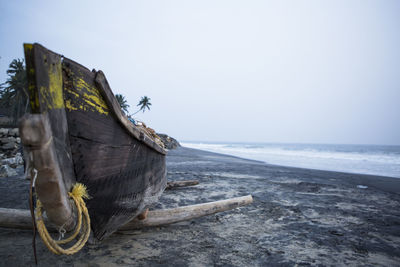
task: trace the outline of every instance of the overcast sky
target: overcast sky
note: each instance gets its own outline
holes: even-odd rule
[[[250,1],[215,0],[187,1],[87,1],[33,1],[0,1],[0,82],[6,81],[6,69],[13,58],[23,58],[23,42],[38,42],[50,49],[76,61],[91,69],[103,70],[114,92],[125,95],[133,113],[140,98],[145,95],[151,98],[151,111],[136,115],[157,131],[166,133],[180,140],[217,141],[385,144],[400,144],[400,1]]]

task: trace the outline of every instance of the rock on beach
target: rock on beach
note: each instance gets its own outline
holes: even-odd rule
[[[175,149],[181,146],[177,140],[171,137],[166,134],[157,133],[157,134],[160,138],[164,144],[165,148],[171,150],[171,149]]]
[[[19,132],[18,128],[0,128],[0,163],[1,161],[0,177],[7,177],[14,176],[18,175],[23,167],[23,158],[21,154],[22,153],[21,144],[21,140],[19,136]]]

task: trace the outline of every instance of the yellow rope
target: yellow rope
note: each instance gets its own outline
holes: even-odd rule
[[[65,239],[57,241],[52,238],[49,233],[44,223],[42,215],[42,210],[43,206],[41,202],[37,200],[36,214],[37,214],[36,222],[38,231],[43,241],[50,251],[58,255],[62,254],[67,255],[71,255],[77,252],[84,246],[88,239],[90,234],[90,219],[88,211],[85,203],[83,199],[88,199],[89,197],[87,193],[86,188],[83,184],[78,183],[74,185],[72,192],[67,193],[74,201],[77,208],[78,219],[76,228],[73,234],[69,237]],[[83,223],[83,232],[78,239],[78,240],[74,245],[67,249],[62,248],[59,244],[64,244],[68,243],[74,239],[80,232],[82,227]],[[82,219],[82,212],[84,216]]]

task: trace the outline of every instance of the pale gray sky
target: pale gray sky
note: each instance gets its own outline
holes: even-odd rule
[[[88,67],[103,70],[114,92],[125,95],[133,112],[141,96],[147,95],[153,104],[150,112],[137,114],[139,118],[151,127],[181,140],[217,141],[335,143],[400,144],[400,1],[250,1],[215,0],[189,1],[98,1],[4,1],[0,2],[0,82],[6,81],[6,68],[13,58],[23,58],[22,42],[37,42]]]

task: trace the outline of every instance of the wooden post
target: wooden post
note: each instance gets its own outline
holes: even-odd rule
[[[68,231],[73,229],[75,225],[75,218],[64,182],[56,153],[53,136],[47,116],[40,114],[27,114],[20,120],[20,132],[21,140],[26,150],[29,151],[29,167],[37,170],[37,175],[35,183],[36,191],[39,199],[45,208],[47,215],[52,222],[60,227],[62,226]]]

